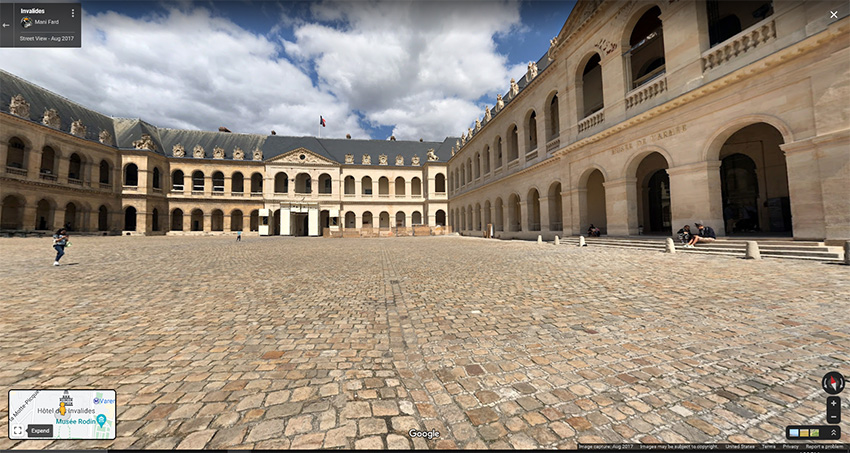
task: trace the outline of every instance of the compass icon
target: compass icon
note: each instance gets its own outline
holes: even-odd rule
[[[826,393],[831,395],[835,395],[839,393],[844,390],[845,384],[845,379],[840,373],[836,371],[832,371],[823,376],[822,383],[822,387]]]

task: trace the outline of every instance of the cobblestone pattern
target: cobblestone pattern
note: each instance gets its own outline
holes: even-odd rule
[[[826,371],[837,369],[850,376],[850,271],[843,266],[778,260],[758,262],[716,257],[449,237],[344,240],[246,237],[241,244],[221,237],[75,238],[61,267],[53,268],[49,239],[1,239],[0,391],[15,388],[114,388],[119,398],[118,435],[115,441],[10,441],[6,401],[0,410],[0,449],[13,448],[543,448],[574,447],[577,442],[783,442],[785,424],[824,424],[825,395],[818,382]],[[409,438],[410,428],[440,431],[438,439]]]

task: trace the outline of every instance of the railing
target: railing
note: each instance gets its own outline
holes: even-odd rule
[[[211,196],[223,196],[226,194],[222,191],[213,191],[212,193],[211,191]]]
[[[633,90],[626,95],[625,101],[626,109],[630,109],[666,91],[667,87],[666,76],[662,76]]]
[[[202,191],[192,190],[191,193],[191,195],[204,195],[204,192]]]
[[[537,148],[534,148],[534,149],[525,154],[526,160],[529,160],[537,157]]]
[[[39,178],[43,180],[56,182],[55,181],[58,179],[56,175],[52,174],[44,173],[40,173]]]
[[[550,230],[553,231],[562,231],[563,227],[562,222],[551,222],[550,225]]]
[[[529,223],[529,230],[532,231],[540,231],[541,227],[540,223]]]
[[[184,190],[184,185],[180,184],[182,185],[173,185],[172,188],[172,192],[183,192]]]
[[[556,138],[547,143],[546,147],[547,153],[550,153],[558,148],[560,144],[560,139]]]
[[[231,194],[231,196],[240,197],[244,196],[244,192],[240,191],[232,191]]]
[[[666,65],[662,65],[654,69],[648,73],[637,79],[633,81],[632,88],[634,90],[658,77],[665,74],[666,70]]]
[[[27,171],[26,169],[18,168],[10,166],[6,166],[6,172],[12,174],[23,176],[27,176]]]
[[[158,187],[156,187],[152,189],[155,192],[160,192],[160,193],[162,192],[162,188]]]
[[[261,192],[251,192],[251,197],[262,197],[263,195],[263,193]]]
[[[112,189],[112,184],[110,183],[105,183],[102,182],[98,184],[101,189]]]
[[[756,24],[710,49],[702,54],[703,72],[707,71],[715,68],[733,59],[746,53],[760,45],[764,44],[776,38],[775,20],[769,19]]]
[[[596,112],[589,115],[582,120],[578,124],[578,132],[580,133],[590,129],[595,126],[604,122],[604,109],[600,109],[600,110]]]

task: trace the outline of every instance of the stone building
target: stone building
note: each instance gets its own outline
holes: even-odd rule
[[[342,234],[343,230],[365,236],[391,231],[395,234],[410,234],[415,226],[432,227],[417,232],[446,233],[448,206],[446,168],[454,138],[439,142],[334,139],[163,129],[139,120],[107,117],[0,70],[0,160],[6,164],[0,175],[0,230],[54,230],[66,224],[74,231],[116,234],[202,234],[220,232],[255,231],[261,234],[304,235]]]
[[[665,234],[701,220],[723,236],[742,233],[789,236],[835,243],[850,239],[850,51],[850,22],[845,1],[710,1],[579,1],[546,54],[487,109],[480,121],[461,138],[459,152],[449,160],[450,225],[464,234],[481,235],[489,223],[500,238],[529,238],[584,234],[592,223],[608,235]]]

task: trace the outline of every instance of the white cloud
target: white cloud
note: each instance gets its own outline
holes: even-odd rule
[[[158,126],[212,130],[224,125],[235,132],[267,133],[273,129],[282,135],[315,135],[320,114],[328,120],[328,127],[322,130],[323,136],[369,138],[359,120],[370,126],[391,126],[398,139],[440,140],[447,135],[458,135],[484,111],[479,99],[486,95],[492,107],[494,94],[507,91],[509,78],[523,72],[496,51],[494,37],[520,28],[519,4],[505,2],[341,2],[312,4],[312,22],[289,16],[265,36],[244,29],[227,19],[210,13],[207,9],[184,4],[168,6],[164,12],[136,18],[113,12],[83,16],[83,47],[79,49],[0,49],[0,67],[102,113],[118,116],[140,117]],[[293,27],[294,41],[284,41],[276,35],[280,27]],[[310,73],[318,74],[318,83],[311,81]]]

